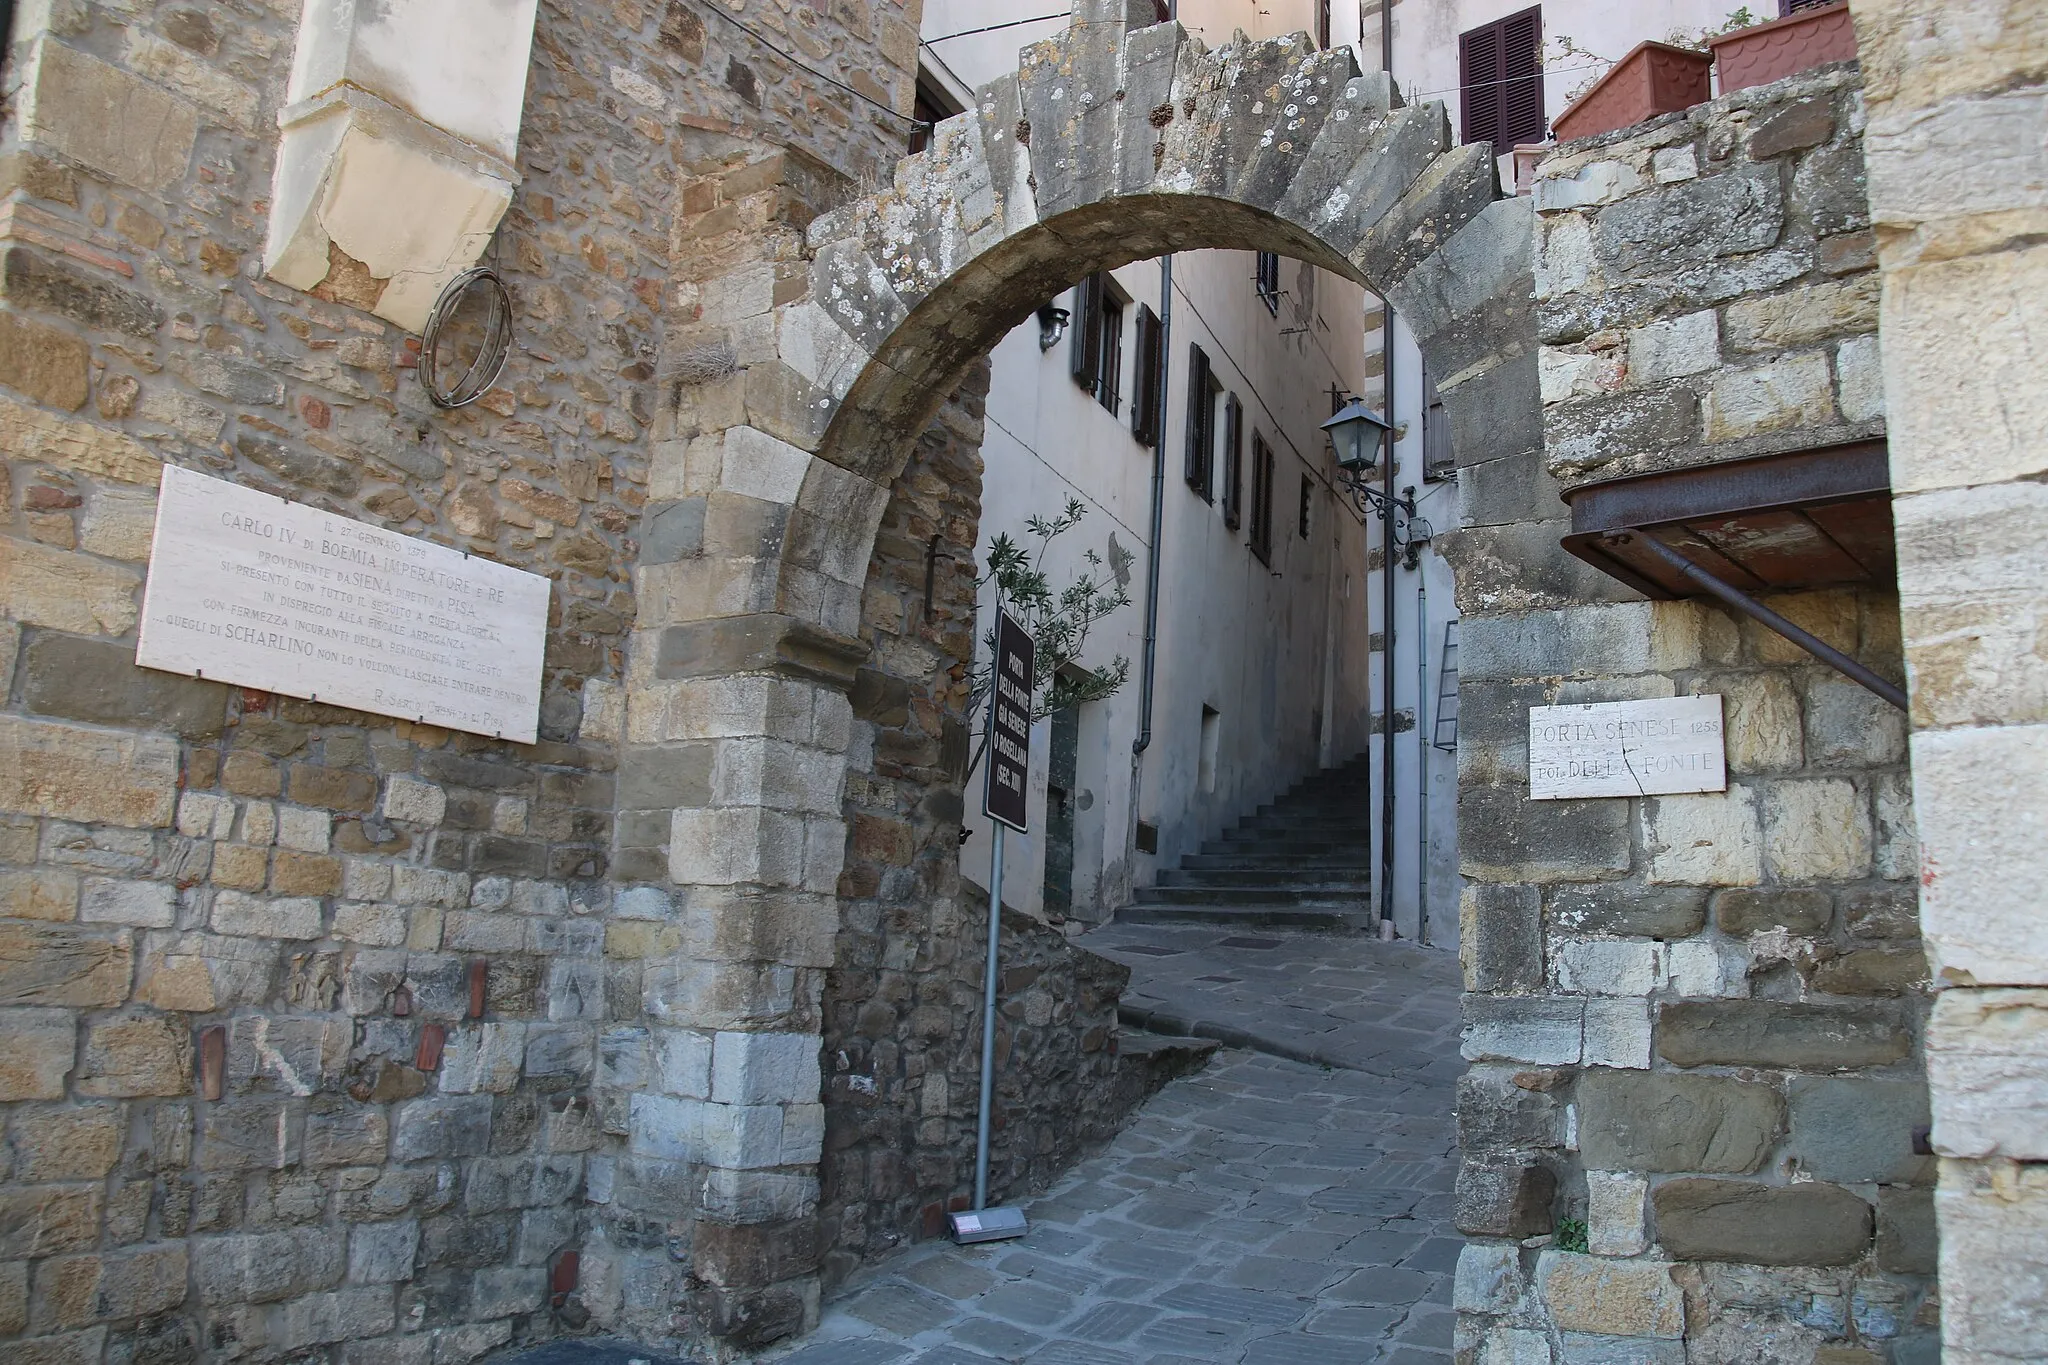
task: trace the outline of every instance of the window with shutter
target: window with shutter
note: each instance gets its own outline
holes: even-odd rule
[[[1251,474],[1251,523],[1249,529],[1249,544],[1253,553],[1261,562],[1269,565],[1272,545],[1272,503],[1274,464],[1272,451],[1260,433],[1254,432],[1252,440],[1253,464]]]
[[[1112,414],[1118,414],[1121,394],[1123,309],[1122,302],[1105,291],[1099,321],[1102,334],[1099,350],[1099,368],[1094,391],[1099,403]]]
[[[1075,383],[1092,394],[1111,413],[1119,411],[1122,358],[1122,330],[1125,298],[1106,274],[1097,273],[1078,285],[1070,326],[1071,344],[1071,368]]]
[[[1135,367],[1133,379],[1134,401],[1132,412],[1132,427],[1135,440],[1148,447],[1156,446],[1161,436],[1163,412],[1161,385],[1161,330],[1158,317],[1147,306],[1139,305],[1137,312],[1134,341]]]
[[[1326,51],[1331,47],[1332,33],[1332,0],[1317,0],[1316,21],[1316,35],[1319,49]]]
[[[1185,456],[1185,477],[1189,487],[1206,501],[1214,501],[1214,423],[1215,401],[1219,387],[1212,374],[1206,353],[1198,346],[1191,346],[1188,380],[1187,440]]]
[[[1442,399],[1426,366],[1422,374],[1424,405],[1423,423],[1424,475],[1426,481],[1437,481],[1455,478],[1456,468],[1449,425]]]
[[[1313,489],[1313,481],[1309,475],[1304,473],[1300,480],[1298,531],[1299,538],[1306,540],[1309,536]]]
[[[1233,392],[1225,398],[1224,415],[1223,518],[1227,527],[1235,531],[1241,524],[1242,442],[1242,404]]]
[[[1071,371],[1076,384],[1094,394],[1100,365],[1102,277],[1097,274],[1088,277],[1076,286],[1074,304],[1069,324]]]
[[[1546,134],[1541,48],[1542,26],[1540,5],[1464,33],[1460,39],[1461,91],[1461,140],[1466,143],[1491,142],[1498,156],[1518,144],[1541,142]]]
[[[1281,294],[1280,285],[1280,257],[1275,253],[1261,251],[1257,253],[1255,285],[1258,296],[1271,314],[1277,316]]]

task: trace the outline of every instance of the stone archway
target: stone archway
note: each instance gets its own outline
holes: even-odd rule
[[[1347,52],[1319,53],[1304,35],[1207,50],[1176,24],[1152,25],[1150,2],[1079,0],[1069,32],[1027,51],[1020,72],[978,91],[976,108],[939,126],[929,151],[900,165],[893,186],[798,227],[772,207],[760,248],[694,288],[666,360],[672,398],[654,460],[628,689],[617,869],[650,885],[620,892],[615,916],[675,917],[649,938],[639,981],[655,1043],[640,1074],[618,1077],[611,1105],[628,1144],[608,1193],[610,1226],[637,1288],[677,1290],[686,1264],[692,1330],[745,1347],[787,1334],[815,1312],[819,1242],[815,1217],[822,1138],[819,995],[839,924],[838,880],[847,840],[842,808],[862,588],[892,480],[944,399],[998,339],[1044,300],[1093,271],[1172,251],[1212,247],[1273,250],[1313,263],[1389,296],[1414,328],[1437,376],[1461,460],[1541,460],[1528,202],[1501,199],[1488,148],[1453,148],[1442,106],[1402,107],[1384,75],[1360,76]],[[665,1332],[674,1294],[627,1292],[624,1327]],[[695,1218],[688,1248],[648,1245],[646,1226],[683,1203]],[[739,169],[731,179],[757,189],[817,174],[780,158]]]

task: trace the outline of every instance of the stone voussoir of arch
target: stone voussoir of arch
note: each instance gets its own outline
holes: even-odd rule
[[[643,974],[651,1062],[614,1097],[627,1142],[609,1197],[623,1230],[675,1214],[676,1190],[690,1189],[696,1227],[686,1265],[619,1243],[621,1274],[634,1284],[617,1327],[667,1332],[685,1315],[684,1334],[745,1351],[797,1330],[817,1312],[820,982],[833,961],[846,833],[841,803],[851,726],[846,691],[867,653],[858,636],[863,585],[890,488],[915,442],[967,369],[1036,307],[1093,271],[1169,252],[1209,247],[1278,250],[1386,293],[1414,331],[1441,389],[1460,463],[1542,455],[1533,311],[1533,223],[1527,200],[1501,199],[1489,148],[1453,147],[1441,105],[1405,106],[1385,75],[1359,73],[1348,51],[1318,52],[1305,35],[1205,46],[1176,23],[1152,24],[1150,0],[1079,0],[1069,31],[1024,50],[1018,71],[980,89],[973,109],[938,125],[930,149],[901,163],[890,187],[813,219],[799,260],[747,260],[707,285],[674,367],[674,427],[656,446],[644,545],[661,545],[664,517],[696,524],[696,550],[643,549],[621,764],[620,880],[651,880],[679,919],[675,953]]]

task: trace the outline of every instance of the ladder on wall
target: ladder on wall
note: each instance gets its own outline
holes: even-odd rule
[[[1457,744],[1458,714],[1457,619],[1446,621],[1440,668],[1436,711],[1432,737],[1433,747],[1448,751],[1455,751]]]

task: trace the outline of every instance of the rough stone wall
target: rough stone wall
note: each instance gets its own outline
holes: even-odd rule
[[[869,569],[861,632],[873,652],[854,680],[846,801],[848,832],[836,966],[826,977],[823,997],[826,1121],[821,1197],[827,1287],[862,1263],[912,1239],[943,1234],[943,1214],[972,1191],[987,901],[961,881],[961,858],[987,858],[987,844],[961,846],[963,779],[975,744],[966,713],[968,662],[972,655],[982,463],[979,454],[987,371],[983,367],[948,403],[893,485]],[[1116,1002],[1129,971],[1070,944],[1060,932],[1023,915],[1007,914],[1004,923],[990,1195],[997,1202],[1045,1184],[1090,1145],[1112,1136],[1126,1112],[1114,1102]]]
[[[1852,0],[1867,86],[1870,195],[1884,283],[1882,321],[1906,654],[1911,682],[1915,794],[1923,845],[1922,918],[1939,993],[1929,1030],[1928,1063],[1940,1176],[1944,1359],[1959,1365],[1986,1365],[2048,1356],[2048,994],[2039,890],[2048,880],[2040,831],[2048,804],[2048,698],[2041,643],[2041,584],[2048,579],[2044,347],[2037,319],[2048,280],[2048,183],[2040,173],[2040,124],[2048,104],[2048,12],[2017,0]]]
[[[535,40],[515,200],[490,256],[512,288],[518,341],[500,386],[459,414],[431,409],[414,382],[415,342],[362,311],[344,271],[310,297],[262,278],[258,258],[297,2],[166,8],[63,1],[19,8],[8,84],[38,72],[37,126],[7,125],[0,155],[0,930],[0,1021],[13,1061],[0,1068],[0,1356],[41,1360],[321,1357],[366,1362],[467,1359],[513,1335],[549,1332],[550,1268],[581,1240],[581,1201],[614,1183],[597,1069],[644,1057],[640,958],[675,948],[668,901],[612,891],[616,749],[656,398],[655,366],[676,256],[714,239],[675,240],[679,181],[699,185],[707,140],[727,150],[768,129],[800,155],[867,177],[894,159],[902,120],[823,86],[710,12],[681,3],[543,4]],[[131,661],[159,468],[166,460],[532,570],[554,579],[540,743],[524,747],[136,669]],[[854,2],[748,14],[748,22],[874,98],[906,104],[916,14]],[[710,208],[720,243],[762,231],[738,195]],[[666,1258],[693,1205],[670,1199],[652,1238]],[[221,1098],[206,1098],[199,1072],[219,1056]]]
[[[1537,287],[1547,466],[1510,494],[1470,479],[1456,549],[1462,624],[1461,848],[1466,867],[1467,1075],[1459,1095],[1467,1164],[1459,1184],[1458,1225],[1476,1239],[1459,1266],[1460,1347],[1486,1360],[1859,1361],[1928,1359],[1933,1349],[1931,1162],[1912,1148],[1928,1107],[1920,1060],[1927,980],[1913,903],[1917,858],[1902,715],[1770,632],[1701,602],[1649,603],[1562,552],[1557,488],[1596,479],[1883,435],[1874,254],[1861,188],[1861,92],[1854,68],[1834,68],[1732,96],[1633,130],[1562,147],[1537,171]],[[1726,697],[1729,791],[1719,795],[1532,803],[1526,797],[1528,707],[1710,692]],[[1778,595],[1770,605],[1885,676],[1903,680],[1897,597],[1886,587]],[[1584,1225],[1585,1247],[1551,1238],[1566,1217]]]

